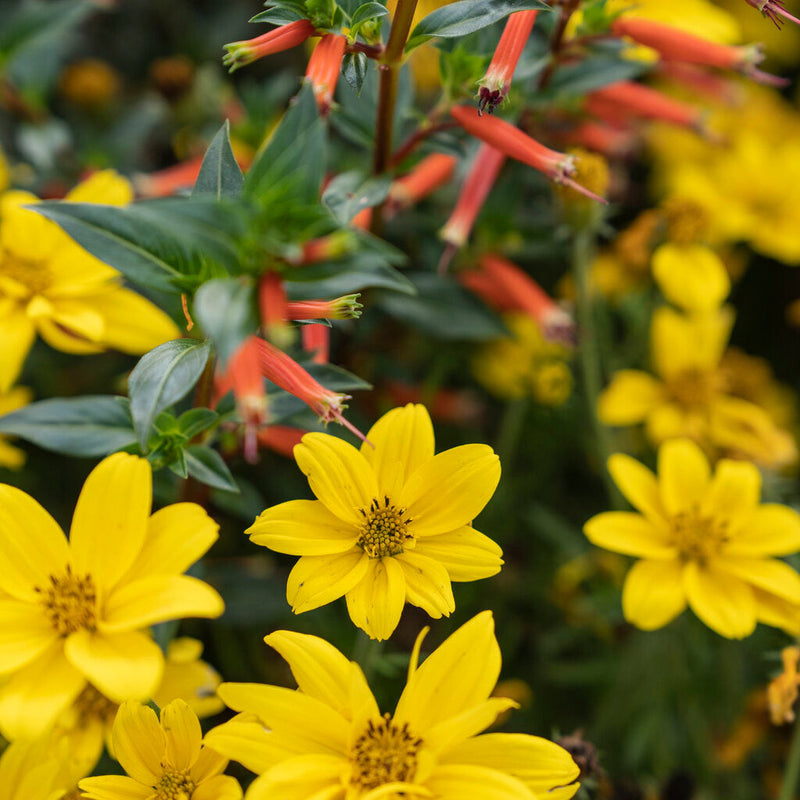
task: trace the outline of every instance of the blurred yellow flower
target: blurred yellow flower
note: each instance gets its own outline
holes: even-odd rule
[[[793,706],[798,696],[798,685],[800,685],[800,675],[798,671],[798,663],[800,659],[800,648],[792,646],[783,649],[781,654],[783,665],[783,672],[770,682],[767,689],[768,704],[771,722],[776,725],[781,725],[793,722],[795,718]]]
[[[94,800],[224,800],[241,800],[242,790],[235,778],[222,775],[229,761],[202,744],[202,733],[198,718],[184,701],[177,699],[165,706],[158,717],[152,709],[139,703],[128,701],[121,706],[114,723],[112,735],[114,754],[128,775],[94,777],[81,780],[79,785],[84,797]]]
[[[730,281],[722,260],[707,246],[697,243],[682,244],[664,243],[654,250],[652,261],[653,276],[666,299],[685,310],[697,312],[714,312],[720,307],[730,292]]]
[[[32,399],[32,391],[26,387],[17,386],[4,393],[0,392],[0,416],[7,414],[30,403]],[[12,469],[18,469],[22,467],[25,461],[25,452],[10,444],[7,437],[0,435],[0,467]]]
[[[164,655],[145,630],[154,623],[190,616],[217,617],[224,611],[221,598],[208,584],[183,574],[217,539],[217,526],[199,505],[188,503],[173,504],[151,515],[152,473],[147,460],[119,452],[105,459],[89,474],[76,505],[68,541],[53,518],[29,495],[9,485],[0,485],[0,616],[3,628],[0,661],[6,681],[0,689],[0,729],[7,738],[33,737],[47,729],[84,689],[88,680],[110,700],[151,696],[163,675]]]
[[[54,741],[50,735],[33,740],[14,742],[5,749],[0,757],[0,783],[4,800],[61,800],[65,793],[74,787],[75,781],[69,771],[67,764],[66,741]]]
[[[248,800],[272,800],[276,798],[345,798],[349,800],[429,796],[444,800],[486,800],[492,798],[567,800],[577,792],[578,767],[566,750],[548,740],[523,734],[479,733],[516,702],[507,698],[489,697],[500,673],[501,657],[491,613],[485,610],[454,632],[418,667],[421,644],[427,629],[419,635],[410,660],[408,680],[393,714],[382,714],[360,668],[320,637],[279,630],[264,639],[286,659],[298,684],[298,690],[266,685],[223,683],[219,692],[231,709],[246,712],[206,734],[205,744],[259,774],[248,791]]]
[[[504,314],[503,321],[513,336],[492,341],[479,348],[472,361],[472,370],[477,380],[491,393],[503,399],[517,399],[530,396],[543,405],[559,406],[563,404],[569,396],[572,388],[572,374],[566,362],[571,350],[561,344],[545,340],[536,321],[527,314]]]
[[[455,608],[451,581],[470,581],[495,575],[502,567],[501,548],[470,525],[490,499],[500,479],[500,461],[489,446],[478,444],[462,445],[434,456],[434,435],[430,418],[424,406],[411,404],[389,411],[370,430],[360,450],[334,436],[317,432],[306,434],[294,450],[295,458],[318,500],[292,500],[263,511],[247,531],[253,542],[279,552],[302,556],[288,576],[287,599],[296,614],[327,604],[344,595],[351,621],[375,639],[387,639],[395,630],[406,602],[420,607],[434,618],[449,615]]]
[[[26,192],[10,191],[0,196],[0,325],[2,332],[0,351],[0,391],[6,391],[17,377],[38,332],[51,347],[70,353],[86,354],[114,348],[133,354],[141,354],[164,342],[180,335],[178,328],[167,315],[143,297],[121,286],[119,273],[82,249],[55,224],[23,206],[38,203],[38,198]],[[129,183],[110,171],[95,174],[67,195],[67,201],[98,202],[121,205],[133,198]]]
[[[800,551],[800,515],[786,505],[760,504],[761,478],[758,469],[751,463],[721,459],[712,476],[708,461],[696,444],[684,438],[662,443],[658,453],[658,476],[627,455],[614,454],[607,465],[617,486],[638,512],[605,512],[590,519],[583,528],[588,539],[597,546],[640,559],[627,574],[621,599],[626,620],[647,631],[662,627],[689,606],[704,623],[723,636],[736,639],[751,635],[758,621],[784,628],[797,628],[800,610],[800,576],[787,564],[773,557]]]

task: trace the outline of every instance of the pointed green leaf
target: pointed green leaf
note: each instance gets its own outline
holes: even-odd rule
[[[219,418],[219,414],[207,408],[192,408],[183,413],[178,419],[178,426],[183,436],[189,440],[198,434],[206,430],[217,422]]]
[[[342,73],[345,79],[357,96],[360,95],[367,72],[368,66],[368,57],[363,53],[358,52],[345,54],[342,64]]]
[[[230,491],[238,492],[237,484],[224,461],[218,452],[204,445],[192,445],[184,451],[185,459],[188,472],[193,478],[214,488]]]
[[[132,418],[141,448],[145,451],[156,417],[188,394],[194,386],[205,368],[211,351],[211,343],[191,339],[178,339],[161,345],[143,356],[130,375],[129,388]]]
[[[212,339],[220,361],[222,368],[242,341],[249,335],[254,333],[259,325],[255,310],[254,290],[252,284],[232,278],[209,280],[195,294],[193,309],[196,318],[203,330]]]
[[[323,194],[322,200],[342,225],[348,224],[354,216],[365,208],[373,207],[386,200],[391,184],[391,176],[365,177],[358,171],[349,171],[338,175],[330,181]]]
[[[224,197],[236,197],[240,195],[244,181],[244,177],[231,149],[229,122],[226,120],[210,144],[204,157],[198,177],[193,190],[193,195],[211,194],[218,199]]]

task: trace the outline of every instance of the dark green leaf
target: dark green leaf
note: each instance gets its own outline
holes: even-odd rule
[[[20,437],[45,449],[70,455],[90,457],[104,456],[133,444],[136,440],[126,398],[100,395],[71,398],[57,398],[39,401],[0,417],[0,433]]]
[[[129,389],[132,417],[140,446],[144,452],[156,417],[184,397],[194,386],[205,368],[211,349],[211,343],[190,339],[179,339],[162,344],[142,357],[129,377]]]
[[[585,59],[575,64],[571,64],[558,68],[548,89],[548,95],[582,95],[609,84],[624,80],[630,80],[647,71],[648,65],[632,60],[603,55],[599,57]]]
[[[293,0],[282,0],[279,2],[271,3],[269,8],[250,18],[249,22],[254,23],[270,23],[278,25],[286,24],[307,17],[306,13],[304,3]]]
[[[193,195],[210,194],[219,199],[224,196],[231,197],[237,197],[241,192],[244,179],[242,172],[234,156],[231,146],[230,139],[229,122],[226,120],[212,141],[204,157],[198,177],[193,190]]]
[[[175,474],[185,480],[188,476],[188,468],[185,451],[179,450],[174,460],[167,467]]]
[[[218,452],[204,445],[191,445],[184,452],[188,472],[193,478],[214,488],[235,492],[239,491],[236,483],[226,464]]]
[[[360,254],[343,262],[333,262],[303,268],[301,281],[299,275],[292,275],[298,279],[287,283],[287,293],[291,299],[306,299],[314,297],[336,297],[371,287],[380,287],[409,295],[415,293],[416,289],[406,276],[385,262],[362,260]]]
[[[365,208],[375,206],[384,201],[391,185],[391,180],[390,176],[366,177],[356,171],[351,171],[339,174],[328,184],[322,197],[323,201],[342,225],[349,223],[355,215]]]
[[[203,330],[213,341],[223,367],[229,358],[242,341],[256,330],[258,326],[252,285],[233,278],[211,280],[201,286],[194,298],[193,311]]]
[[[219,414],[207,408],[195,408],[185,411],[178,419],[178,426],[183,436],[190,440],[190,439],[214,425],[219,418]]]
[[[389,12],[385,5],[377,2],[366,2],[359,6],[353,14],[351,19],[350,26],[351,36],[355,36],[355,30],[366,21],[388,15]]]
[[[367,72],[368,66],[368,57],[363,53],[358,52],[345,54],[342,64],[342,73],[348,84],[358,97],[360,95]]]
[[[552,10],[543,0],[460,0],[433,11],[419,22],[410,35],[406,48],[409,51],[433,37],[450,38],[465,36],[490,25],[515,12],[529,9]]]

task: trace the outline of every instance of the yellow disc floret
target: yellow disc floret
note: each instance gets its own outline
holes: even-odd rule
[[[369,720],[365,731],[357,738],[353,747],[352,762],[351,785],[359,788],[365,793],[389,783],[413,781],[417,766],[417,753],[423,741],[411,733],[406,722],[401,726],[393,723],[390,715],[386,714],[378,720]]]
[[[69,565],[61,576],[50,575],[50,585],[43,588],[35,587],[53,628],[63,637],[82,629],[92,631],[96,630],[96,589],[91,575],[78,576],[74,574]]]
[[[368,510],[359,509],[365,520],[359,537],[358,544],[370,558],[381,558],[385,556],[393,556],[403,552],[405,543],[414,539],[413,535],[409,533],[407,527],[411,520],[404,517],[406,509],[397,507],[391,503],[388,497],[384,497],[384,502],[382,506],[377,499],[373,499]]]

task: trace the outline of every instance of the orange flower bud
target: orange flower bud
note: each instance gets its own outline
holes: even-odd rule
[[[322,37],[315,48],[308,63],[305,78],[311,83],[317,105],[321,115],[325,117],[329,113],[335,88],[343,59],[346,42],[346,36],[330,33]]]
[[[291,330],[287,323],[288,316],[286,291],[282,277],[276,271],[267,271],[260,277],[258,285],[258,303],[261,325],[267,337],[271,340],[284,345],[289,344],[293,337]]]
[[[279,27],[253,39],[233,42],[225,45],[226,54],[223,58],[223,63],[229,67],[229,72],[233,72],[239,68],[261,58],[292,48],[300,44],[316,33],[315,28],[308,19],[302,19]]]

